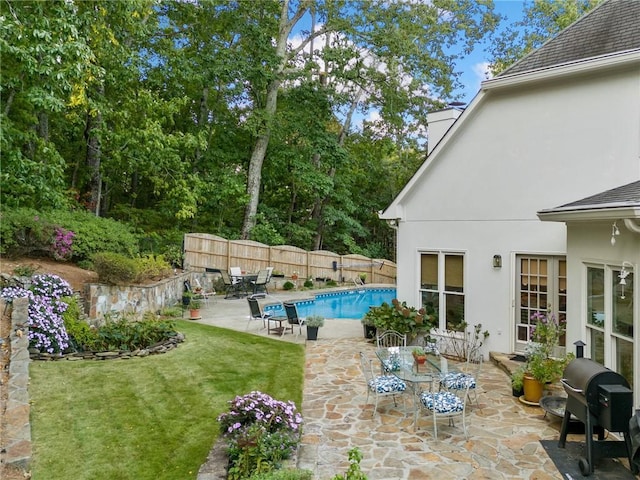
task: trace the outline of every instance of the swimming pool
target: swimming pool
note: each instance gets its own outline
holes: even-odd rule
[[[343,319],[361,319],[369,309],[370,306],[378,306],[385,302],[390,303],[396,296],[396,288],[366,288],[356,290],[340,291],[316,294],[314,299],[298,300],[294,302],[301,317],[306,317],[312,315],[319,315],[326,318]],[[274,315],[285,315],[282,305],[265,305],[264,310]]]

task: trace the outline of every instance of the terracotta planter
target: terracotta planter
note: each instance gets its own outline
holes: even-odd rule
[[[413,355],[415,360],[418,365],[423,365],[426,361],[427,357],[423,355],[417,355],[415,354]]]
[[[523,381],[524,400],[528,402],[534,403],[538,403],[542,397],[544,389],[544,384],[540,382],[531,376],[525,373]]]
[[[200,315],[200,309],[190,309],[190,319],[197,319],[201,318]]]

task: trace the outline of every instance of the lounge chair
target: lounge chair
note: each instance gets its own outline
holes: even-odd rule
[[[299,328],[299,333],[301,335],[302,327],[305,323],[305,319],[298,316],[298,314],[296,305],[293,303],[283,303],[284,306],[288,322],[291,326],[292,332],[293,334],[293,328],[296,324]]]

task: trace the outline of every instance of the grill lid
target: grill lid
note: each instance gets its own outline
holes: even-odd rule
[[[562,382],[568,394],[574,396],[583,397],[587,404],[591,406],[596,406],[598,401],[597,394],[598,385],[621,385],[629,388],[629,384],[623,376],[588,358],[576,358],[569,363],[564,370]]]

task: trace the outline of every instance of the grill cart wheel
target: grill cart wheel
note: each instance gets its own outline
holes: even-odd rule
[[[581,457],[578,462],[579,469],[583,476],[588,476],[592,474],[591,469],[589,463],[587,459],[583,457]]]

